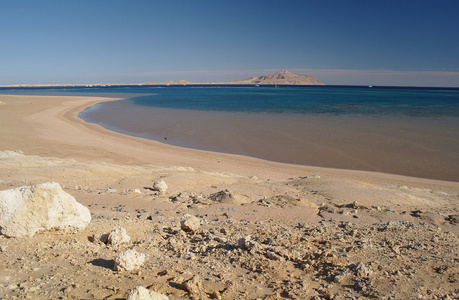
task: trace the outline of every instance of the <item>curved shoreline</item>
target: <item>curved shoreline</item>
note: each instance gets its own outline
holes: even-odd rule
[[[458,119],[446,117],[440,119],[415,117],[346,115],[342,116],[252,113],[217,111],[208,111],[155,107],[143,107],[121,101],[104,105],[102,109],[87,112],[86,117],[97,124],[101,124],[110,131],[144,139],[156,141],[164,145],[229,154],[233,154],[275,162],[310,167],[314,166],[319,167],[346,170],[358,170],[459,182],[459,170],[450,162],[459,161],[459,155],[455,150],[459,145],[459,129],[455,129]],[[167,137],[167,141],[162,140]]]
[[[123,99],[102,99],[91,103],[76,107],[66,112],[63,116],[73,122],[79,123],[93,131],[113,137],[124,139],[128,140],[133,143],[139,143],[150,151],[158,151],[171,152],[166,155],[168,159],[165,160],[159,159],[153,162],[158,165],[158,160],[165,165],[173,165],[188,166],[197,169],[220,171],[223,166],[225,172],[240,172],[248,176],[253,173],[241,172],[248,167],[258,171],[258,176],[260,176],[260,171],[268,173],[270,177],[284,173],[299,176],[305,172],[312,173],[330,173],[335,175],[369,179],[375,176],[389,179],[393,177],[395,181],[403,179],[413,179],[421,181],[446,182],[457,183],[452,181],[448,181],[426,178],[421,178],[402,175],[378,172],[346,169],[292,164],[270,161],[254,157],[195,149],[175,146],[144,138],[132,136],[107,129],[100,125],[88,123],[77,116],[87,108],[96,105],[97,103]],[[136,156],[140,163],[152,163],[149,155],[145,156]],[[229,160],[225,167],[220,163],[225,160]],[[191,160],[187,159],[183,162],[184,156],[193,158]],[[245,169],[234,165],[245,165]],[[173,155],[172,162],[164,164],[170,160]]]

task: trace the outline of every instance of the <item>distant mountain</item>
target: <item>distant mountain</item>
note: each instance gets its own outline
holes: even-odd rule
[[[242,80],[231,82],[237,84],[244,84],[277,85],[324,85],[323,83],[311,76],[307,75],[296,74],[285,70],[281,70],[273,74],[269,74],[256,77],[252,77]]]

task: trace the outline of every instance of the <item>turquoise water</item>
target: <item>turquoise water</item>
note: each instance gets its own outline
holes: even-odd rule
[[[206,86],[179,87],[142,87],[96,88],[24,89],[0,89],[0,93],[42,94],[47,95],[83,95],[126,97],[129,104],[135,105],[179,109],[218,111],[251,112],[286,113],[340,114],[391,115],[422,116],[448,116],[459,117],[459,89],[379,87],[350,87],[346,86],[294,87],[213,87]],[[104,103],[97,107],[106,109],[110,107],[111,103]]]
[[[303,88],[281,87],[277,88],[269,87],[207,88],[167,88],[154,90],[156,96],[144,96],[131,99],[130,103],[135,105],[180,109],[226,111],[249,112],[290,113],[343,114],[399,114],[411,116],[459,116],[459,90],[399,89],[361,88],[337,88],[311,87]]]

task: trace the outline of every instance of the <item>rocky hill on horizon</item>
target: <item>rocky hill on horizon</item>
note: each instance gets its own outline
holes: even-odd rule
[[[237,84],[248,84],[277,85],[325,85],[314,77],[307,75],[296,74],[286,70],[282,70],[273,74],[269,74],[256,77],[250,77],[242,80],[231,82]]]

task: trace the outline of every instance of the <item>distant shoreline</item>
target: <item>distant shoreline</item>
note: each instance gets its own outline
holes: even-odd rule
[[[263,87],[295,87],[302,88],[300,87],[309,88],[360,88],[365,89],[369,88],[376,89],[413,89],[426,90],[430,89],[437,90],[459,90],[459,87],[415,86],[387,86],[383,85],[381,86],[375,85],[371,86],[363,85],[307,85],[285,84],[249,84],[227,83],[199,83],[177,84],[150,83],[148,84],[72,84],[42,84],[20,85],[0,85],[0,90],[32,90],[37,89],[41,90],[52,89],[79,89],[83,88],[88,89],[95,88],[93,89],[104,88],[137,88],[160,87],[169,87],[173,88],[188,87],[254,87],[258,86]]]

